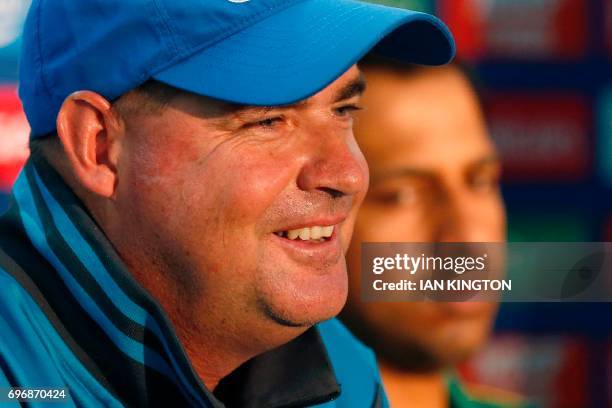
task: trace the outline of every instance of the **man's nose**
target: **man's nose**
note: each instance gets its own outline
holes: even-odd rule
[[[297,180],[298,186],[302,191],[314,191],[318,190],[329,194],[334,198],[361,194],[365,194],[369,181],[367,164],[353,136],[348,139],[329,140],[318,148],[313,154],[310,160],[305,163],[301,170]]]
[[[472,202],[468,197],[458,194],[448,196],[445,201],[445,207],[438,228],[438,242],[487,242],[498,239],[490,234],[493,226],[487,225],[487,216],[479,211],[482,206]]]

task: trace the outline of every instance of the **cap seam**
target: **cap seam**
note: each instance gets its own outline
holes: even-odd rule
[[[40,35],[41,29],[40,25],[42,20],[41,15],[42,4],[44,0],[39,0],[36,12],[36,32],[35,34],[38,52],[38,56],[40,76],[44,91],[48,99],[48,102],[53,103],[53,94],[52,94],[45,78],[44,71],[44,60],[42,52],[41,36]]]
[[[259,22],[286,8],[288,8],[300,2],[303,2],[307,0],[295,0],[291,1],[279,1],[277,5],[260,11],[256,13],[243,18],[231,28],[223,31],[212,39],[202,44],[200,44],[194,47],[190,47],[181,52],[179,52],[167,62],[159,67],[150,71],[149,77],[151,77],[158,73],[182,60],[187,58],[196,53],[204,49],[208,48],[221,41],[241,31],[251,24],[255,21]]]
[[[152,0],[152,2],[156,11],[160,21],[169,37],[171,41],[171,46],[175,54],[180,53],[175,32],[172,29],[168,20],[165,13],[163,12],[158,0]]]

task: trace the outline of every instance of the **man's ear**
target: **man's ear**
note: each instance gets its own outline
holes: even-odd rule
[[[117,180],[117,164],[120,148],[118,137],[121,127],[116,114],[112,111],[110,102],[98,94],[88,91],[79,91],[68,96],[61,107],[57,120],[57,132],[67,156],[72,171],[79,183],[87,190],[98,195],[110,198],[114,196]]]

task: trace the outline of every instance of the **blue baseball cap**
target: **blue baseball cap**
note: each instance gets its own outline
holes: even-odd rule
[[[371,50],[378,54],[406,62],[428,65],[441,65],[450,61],[455,53],[454,41],[447,27],[436,17],[422,13],[350,0],[33,0],[24,29],[19,92],[34,138],[55,132],[56,118],[64,99],[75,91],[89,90],[113,100],[151,79],[194,93],[238,104],[270,106],[290,104],[305,99],[326,87]]]

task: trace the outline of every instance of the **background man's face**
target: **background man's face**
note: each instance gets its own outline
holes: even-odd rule
[[[425,242],[464,241],[487,242],[505,240],[505,213],[498,185],[500,166],[487,133],[478,103],[470,84],[457,68],[448,67],[439,69],[427,69],[408,74],[381,68],[366,69],[369,86],[363,101],[365,110],[357,116],[355,132],[371,170],[371,188],[357,219],[353,241],[348,258],[351,281],[350,305],[346,316],[387,361],[412,370],[429,370],[460,361],[482,343],[487,336],[496,307],[492,304],[473,303],[362,303],[359,298],[359,247],[361,242]]]
[[[367,166],[352,134],[352,112],[359,100],[363,84],[358,69],[354,67],[331,85],[303,103],[283,108],[238,108],[192,95],[180,96],[157,116],[137,118],[129,123],[126,160],[119,167],[118,204],[125,214],[126,231],[139,235],[151,258],[162,270],[169,271],[176,286],[164,289],[184,299],[189,309],[177,311],[197,325],[215,324],[217,331],[227,329],[229,333],[251,333],[237,341],[255,343],[267,334],[261,327],[271,329],[290,326],[305,327],[338,314],[345,301],[347,289],[345,254],[352,232],[356,211],[367,190],[368,176]],[[324,237],[332,228],[301,231],[297,239],[288,231],[317,226],[333,228],[333,236]]]

